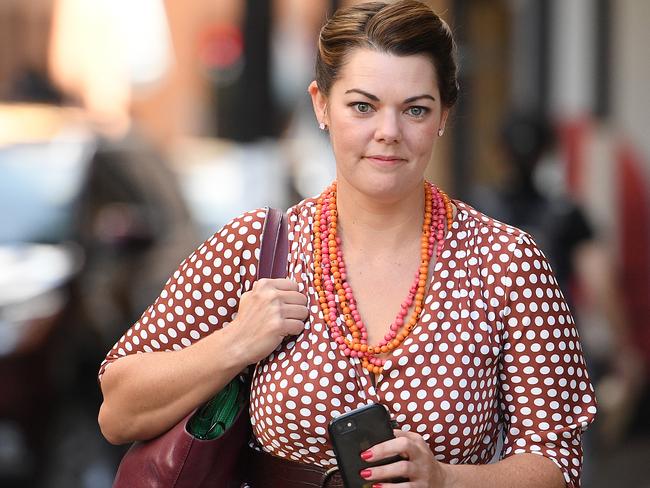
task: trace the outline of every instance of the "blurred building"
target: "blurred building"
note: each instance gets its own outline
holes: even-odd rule
[[[75,105],[74,120],[95,136],[89,147],[116,155],[133,143],[146,152],[149,169],[165,165],[178,190],[161,183],[152,201],[164,198],[177,204],[173,221],[198,228],[197,240],[206,237],[229,218],[249,208],[266,205],[287,207],[298,199],[315,194],[334,177],[334,167],[327,137],[318,130],[306,89],[312,75],[317,32],[326,15],[350,0],[187,0],[183,2],[168,0],[1,0],[0,5],[0,153],[14,155],[17,143],[32,142],[43,127],[51,137],[59,119],[48,108]],[[646,137],[650,123],[650,66],[644,48],[650,41],[650,2],[635,0],[429,0],[454,29],[459,49],[461,95],[427,175],[456,197],[464,199],[475,184],[495,184],[503,179],[505,168],[497,134],[505,114],[514,110],[538,112],[551,120],[561,139],[555,165],[542,175],[547,190],[571,196],[585,211],[611,256],[634,342],[650,366],[650,138]],[[632,434],[649,426],[638,411],[617,456],[610,456],[599,466],[629,474],[626,486],[639,486],[642,469],[618,468],[649,448]],[[102,214],[101,222],[144,222],[139,212],[119,205]],[[46,103],[36,119],[15,108],[17,102]],[[141,305],[165,277],[162,265],[144,294],[130,300]],[[114,256],[98,243],[95,270],[110,265]],[[100,471],[87,473],[78,486],[101,488]],[[95,173],[98,194],[109,188],[111,171]],[[146,176],[129,192],[122,183],[112,187],[133,196],[146,190]],[[178,254],[157,255],[171,269]],[[111,303],[96,295],[98,310],[107,310]],[[101,271],[85,277],[97,284],[104,275]],[[48,486],[71,486],[62,477]],[[166,198],[168,190],[184,199]],[[125,169],[119,157],[114,166]],[[146,264],[155,269],[153,257]]]

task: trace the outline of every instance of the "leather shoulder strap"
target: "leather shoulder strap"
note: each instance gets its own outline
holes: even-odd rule
[[[288,256],[288,226],[286,214],[278,209],[274,208],[268,208],[262,235],[257,279],[266,278],[285,278],[287,274]]]

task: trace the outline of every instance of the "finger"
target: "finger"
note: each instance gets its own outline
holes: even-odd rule
[[[397,429],[394,429],[393,432],[396,438],[397,437],[403,437],[418,441],[423,439],[419,434],[409,431],[405,431]]]
[[[375,445],[366,451],[372,455],[365,460],[370,461],[380,460],[394,456],[399,456],[407,458],[409,457],[409,444],[413,441],[405,436],[401,436]]]
[[[303,305],[285,304],[282,309],[282,317],[285,319],[294,319],[298,320],[303,321],[308,317],[309,312],[307,308]]]
[[[283,303],[297,305],[306,306],[308,301],[307,296],[303,293],[296,291],[278,291],[278,297]]]
[[[268,278],[264,278],[256,281],[253,287],[257,286],[259,288],[272,288],[277,290],[288,291],[295,291],[297,292],[299,288],[297,283],[293,280],[286,278],[278,278],[274,279]]]
[[[367,468],[366,474],[368,475],[363,478],[371,481],[394,481],[400,478],[404,479],[409,477],[410,463],[405,460],[401,460],[393,463]]]
[[[430,454],[431,452],[429,445],[420,434],[408,431],[394,430],[396,438],[406,439],[407,443],[406,452],[402,453],[402,456],[406,459],[414,460],[424,454]]]
[[[305,326],[304,321],[300,320],[292,319],[288,319],[284,321],[285,329],[284,334],[285,336],[292,335],[298,335],[303,331]]]

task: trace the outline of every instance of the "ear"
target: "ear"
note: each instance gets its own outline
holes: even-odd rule
[[[444,130],[446,127],[447,120],[450,110],[449,108],[444,108],[441,112],[441,117],[439,127]]]
[[[308,91],[311,96],[314,112],[316,117],[319,124],[324,123],[327,127],[329,124],[327,117],[327,103],[328,101],[326,95],[320,91],[316,81],[315,80],[310,83]]]

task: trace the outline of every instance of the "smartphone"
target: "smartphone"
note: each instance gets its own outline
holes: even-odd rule
[[[380,404],[370,404],[358,408],[340,416],[330,422],[328,429],[333,446],[340,472],[346,488],[371,488],[376,481],[369,481],[360,477],[360,471],[370,467],[392,463],[401,460],[400,455],[375,461],[365,461],[359,456],[362,452],[379,443],[395,438],[389,414],[385,407]],[[409,481],[404,479],[397,479],[392,482]]]

